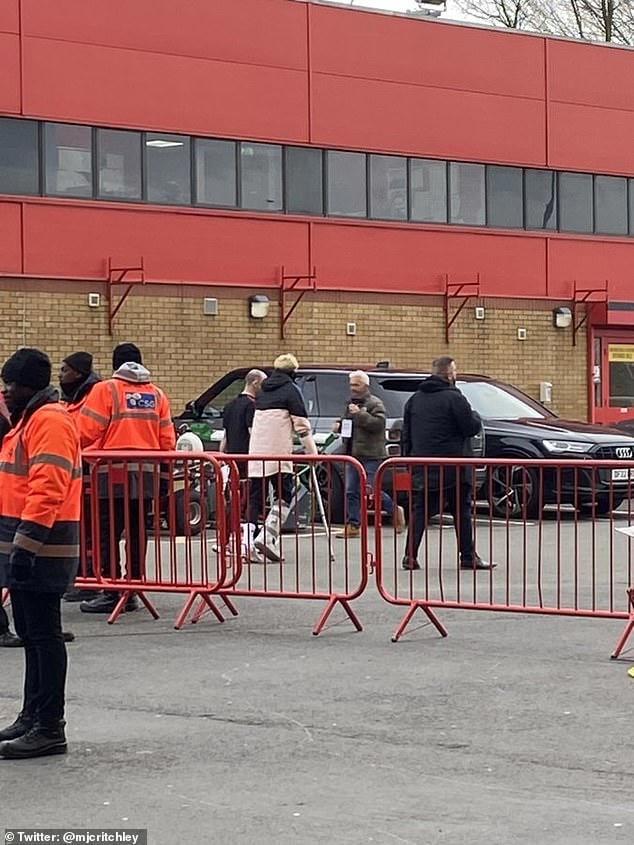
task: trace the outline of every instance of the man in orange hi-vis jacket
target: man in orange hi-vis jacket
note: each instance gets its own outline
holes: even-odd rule
[[[24,697],[20,714],[12,725],[0,731],[0,757],[15,759],[65,753],[67,749],[64,727],[64,704],[67,658],[61,627],[61,596],[74,578],[78,563],[82,472],[79,439],[75,425],[58,400],[57,391],[50,386],[51,366],[48,356],[36,349],[24,348],[17,351],[3,366],[1,376],[5,385],[4,396],[14,426],[4,437],[0,454],[0,586],[9,588],[16,630],[24,645],[25,655]]]
[[[152,383],[149,371],[143,366],[141,352],[135,344],[125,343],[116,347],[113,353],[113,377],[94,386],[77,418],[82,449],[115,450],[170,451],[175,449],[175,432],[171,417],[169,401],[161,389]],[[102,575],[111,578],[121,578],[119,540],[126,529],[126,554],[129,577],[135,581],[141,577],[145,560],[147,539],[145,523],[152,504],[157,467],[151,463],[131,466],[104,463],[97,467],[97,495],[99,499],[99,548]],[[80,604],[80,610],[89,613],[112,613],[119,599],[118,591],[108,591]],[[135,595],[126,602],[125,611],[137,610],[138,604]]]

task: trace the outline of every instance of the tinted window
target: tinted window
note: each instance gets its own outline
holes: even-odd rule
[[[563,172],[559,174],[559,227],[561,231],[580,232],[593,232],[593,180],[590,174],[569,173]]]
[[[317,417],[318,413],[316,383],[316,377],[313,375],[300,376],[296,379],[295,384],[302,396],[306,409],[308,417]]]
[[[320,416],[336,418],[340,417],[345,410],[347,402],[350,397],[349,380],[347,373],[322,373],[316,375],[317,383],[317,390]]]
[[[202,416],[219,417],[227,404],[239,395],[242,391],[244,387],[244,376],[246,376],[246,370],[243,376],[237,376],[220,390],[218,394],[206,404],[202,411]]]
[[[196,199],[198,203],[215,206],[235,207],[237,203],[236,142],[199,139],[195,139],[196,188]]]
[[[545,229],[552,230],[556,229],[557,211],[556,175],[553,171],[526,169],[524,175],[525,205],[525,227],[531,229]]]
[[[38,139],[38,125],[36,121],[0,118],[0,192],[8,194],[39,194]]]
[[[370,216],[375,218],[393,220],[407,220],[407,160],[401,157],[382,155],[370,155]]]
[[[483,165],[454,163],[450,164],[449,180],[450,188],[450,222],[468,225],[485,225],[485,169]]]
[[[241,206],[247,209],[267,211],[280,211],[282,207],[282,146],[242,142],[240,146],[241,178]]]
[[[613,234],[627,234],[628,226],[627,179],[618,177],[596,176],[594,180],[595,212],[595,228],[598,233]]]
[[[97,129],[97,145],[99,169],[98,184],[98,195],[105,199],[133,199],[140,200],[142,196],[141,159],[141,134],[136,132],[116,130]]]
[[[322,215],[323,211],[323,158],[322,151],[313,149],[296,147],[286,147],[285,152],[285,176],[286,198],[286,211],[290,213]]]
[[[519,228],[523,226],[523,174],[521,168],[497,166],[487,166],[486,172],[487,182],[486,192],[487,200],[487,224],[491,226],[510,228]]]
[[[92,175],[92,131],[90,127],[68,124],[45,123],[44,127],[45,149],[45,194],[81,197],[93,197]]]
[[[410,159],[410,216],[413,221],[430,222],[447,222],[447,167],[446,162],[417,159]]]
[[[422,376],[416,377],[382,378],[371,376],[371,391],[384,403],[386,410],[386,417],[391,418],[402,418],[405,404],[417,389],[424,377]]]
[[[366,188],[366,155],[361,153],[327,151],[327,171],[328,213],[334,215],[361,217],[365,217],[367,213]]]
[[[525,418],[544,418],[548,415],[537,403],[530,402],[529,397],[525,402],[520,398],[496,385],[485,382],[458,382],[458,387],[468,400],[471,405],[483,418],[511,420]]]
[[[147,198],[149,202],[173,204],[191,204],[191,178],[190,139],[185,136],[153,133],[147,133],[145,145],[147,176]]]

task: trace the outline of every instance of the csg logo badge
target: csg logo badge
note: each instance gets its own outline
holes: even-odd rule
[[[140,393],[130,393],[126,394],[126,405],[129,410],[155,410],[157,405],[157,398],[155,394],[151,393]]]

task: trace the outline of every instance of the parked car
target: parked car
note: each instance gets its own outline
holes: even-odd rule
[[[630,476],[627,470],[573,472],[544,471],[541,494],[539,469],[524,463],[533,459],[607,459],[616,461],[634,458],[634,437],[616,429],[563,419],[513,385],[481,375],[461,373],[457,385],[483,420],[483,431],[473,442],[475,457],[518,459],[518,465],[511,468],[493,468],[490,473],[478,472],[478,497],[488,499],[493,513],[501,517],[522,515],[537,516],[542,505],[554,503],[569,503],[579,507],[594,506],[599,514],[618,507],[629,493]],[[348,373],[355,368],[311,366],[299,369],[297,383],[302,392],[318,444],[331,454],[342,446],[332,438],[332,426],[341,413],[348,395]],[[222,435],[222,410],[241,391],[248,368],[238,368],[224,375],[197,398],[189,402],[177,422],[186,421],[202,439],[206,449],[217,449]],[[379,366],[366,369],[370,377],[370,390],[384,402],[387,414],[387,451],[390,456],[399,456],[404,404],[428,373],[399,370]],[[330,491],[332,514],[343,510],[342,489]]]

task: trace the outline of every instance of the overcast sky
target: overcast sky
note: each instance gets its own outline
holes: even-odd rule
[[[343,5],[351,5],[359,7],[363,6],[372,8],[387,9],[394,11],[410,11],[416,8],[415,0],[353,0],[352,5],[350,0],[334,0],[334,2],[339,2]],[[465,20],[469,19],[458,9],[454,0],[448,0],[447,5],[447,12],[441,17],[457,20]]]

